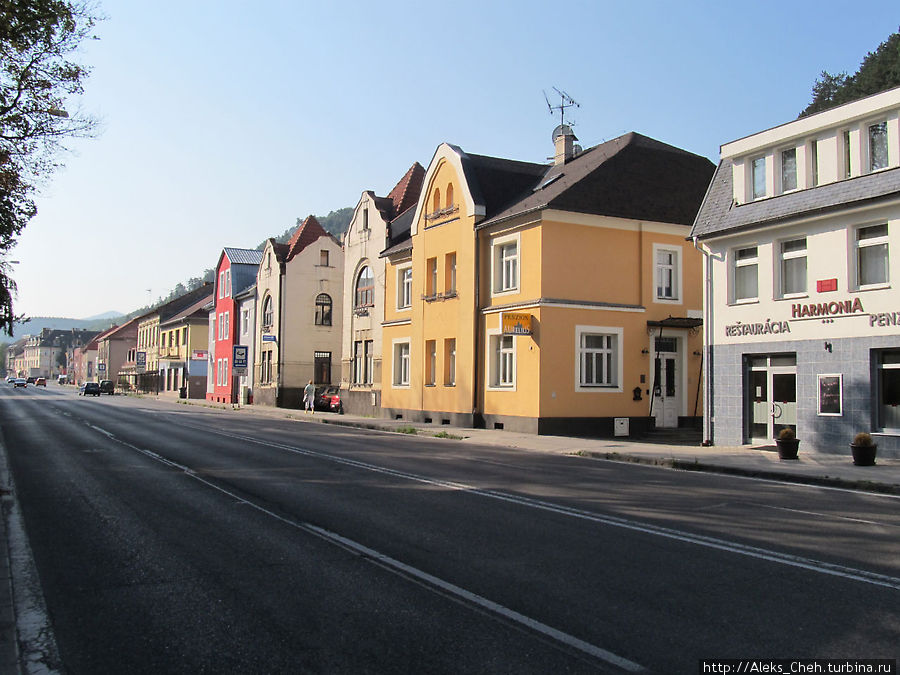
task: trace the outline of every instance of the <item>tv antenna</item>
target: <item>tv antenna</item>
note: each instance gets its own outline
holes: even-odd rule
[[[542,90],[549,109],[550,114],[554,115],[556,110],[558,110],[560,115],[560,126],[565,125],[564,117],[566,109],[572,107],[580,107],[580,104],[575,101],[570,95],[554,86],[552,88],[560,97],[560,105],[552,105],[545,91]],[[570,122],[570,124],[574,124],[574,122]]]

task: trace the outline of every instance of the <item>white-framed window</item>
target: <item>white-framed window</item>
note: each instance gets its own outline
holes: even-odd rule
[[[436,383],[436,340],[428,340],[425,344],[425,355],[426,359],[425,366],[425,373],[426,377],[425,382],[426,385],[434,386]]]
[[[818,139],[813,139],[809,142],[808,149],[808,168],[809,174],[807,183],[809,187],[816,187],[819,183],[819,158]]]
[[[850,178],[852,174],[851,147],[851,133],[849,129],[844,129],[841,133],[841,160],[842,178]]]
[[[247,335],[249,332],[249,322],[250,312],[249,308],[243,308],[242,311],[241,321],[242,323],[242,330],[241,328],[242,335]]]
[[[734,302],[748,302],[758,300],[758,250],[756,246],[735,249],[733,253],[733,296]]]
[[[761,156],[751,160],[750,167],[750,191],[752,200],[759,199],[766,196],[766,156]]]
[[[796,148],[789,148],[781,151],[780,155],[781,163],[781,190],[783,193],[792,191],[797,189],[798,185],[797,168],[797,155]]]
[[[448,295],[456,292],[456,252],[446,254],[445,259],[445,291]],[[452,193],[451,186],[447,186],[449,191],[448,196],[452,198]]]
[[[779,250],[781,261],[780,268],[781,296],[786,297],[807,294],[807,242],[806,237],[788,240],[779,242]]]
[[[398,291],[397,298],[397,309],[407,309],[411,307],[412,289],[412,266],[405,266],[397,269],[397,287]]]
[[[374,340],[364,340],[364,367],[363,382],[368,385],[373,385],[374,357],[373,353],[374,349]]]
[[[225,297],[224,293],[225,285],[225,272],[220,270],[219,277],[219,289],[218,296],[220,299]]]
[[[514,335],[505,335],[496,330],[489,333],[488,346],[488,389],[516,389],[516,341]]]
[[[437,257],[427,259],[426,263],[427,271],[427,281],[426,296],[432,296],[438,293],[438,270]]]
[[[889,282],[889,258],[888,225],[884,224],[865,226],[856,228],[855,233],[857,288],[878,287],[883,286]]]
[[[227,386],[229,384],[228,375],[228,371],[229,359],[224,357],[223,362],[223,386]]]
[[[500,237],[492,241],[492,254],[491,258],[493,287],[494,294],[506,293],[518,290],[519,286],[520,252],[520,238],[519,233],[504,237]]]
[[[353,346],[353,354],[352,381],[353,384],[363,384],[363,375],[362,371],[363,365],[363,352],[362,354],[363,345],[363,341],[354,341]]]
[[[882,121],[868,125],[868,164],[870,173],[881,169],[887,168],[888,164],[888,145],[887,126],[886,121]]]
[[[880,431],[900,432],[900,350],[887,350],[874,352],[875,364],[877,369],[876,406],[878,418],[877,425]]]
[[[216,381],[216,386],[222,386],[223,382],[222,371],[223,373],[223,362],[222,358],[217,360]]]
[[[271,296],[267,296],[263,303],[262,324],[262,331],[267,332],[271,331],[274,319],[274,314],[272,298]]]
[[[681,269],[681,247],[668,247],[654,244],[656,300],[672,302],[680,301],[682,292]]]
[[[410,383],[410,342],[408,338],[402,338],[393,340],[393,348],[392,383],[395,388],[409,387]]]
[[[577,325],[575,329],[575,390],[579,392],[601,391],[610,392],[622,392],[622,383],[623,357],[622,353],[623,327]]]
[[[450,338],[444,340],[444,384],[447,386],[455,386],[456,354],[456,338]]]
[[[223,339],[228,339],[230,332],[230,312],[224,312],[224,334]]]
[[[231,284],[231,278],[230,269],[225,271],[225,296],[230,297],[232,293]]]

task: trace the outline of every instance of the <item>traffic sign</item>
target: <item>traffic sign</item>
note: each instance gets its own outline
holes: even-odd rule
[[[239,345],[234,345],[233,347],[232,370],[235,375],[242,375],[247,374],[249,350],[247,346]]]

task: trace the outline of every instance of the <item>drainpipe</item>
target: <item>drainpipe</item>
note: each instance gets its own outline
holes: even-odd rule
[[[478,401],[482,386],[478,376],[480,360],[482,355],[479,348],[480,324],[480,246],[479,238],[481,232],[475,228],[474,247],[474,312],[473,357],[472,372],[473,376],[472,399],[472,427],[476,426],[476,417],[479,413],[479,405]]]
[[[283,367],[284,355],[282,349],[284,343],[283,328],[285,303],[284,292],[284,281],[286,273],[286,262],[281,262],[279,266],[279,310],[278,331],[276,345],[278,351],[279,357],[277,361],[278,375],[276,386],[275,407],[278,407],[280,398],[283,403]],[[314,369],[313,380],[315,380],[315,359],[314,362]]]
[[[711,350],[710,331],[713,325],[713,292],[712,259],[711,253],[699,245],[698,236],[693,236],[692,241],[695,249],[703,253],[705,265],[705,295],[703,325],[703,351],[701,364],[705,361],[705,369],[701,371],[704,388],[703,439],[703,446],[712,446],[714,434],[713,407],[714,382],[712,377],[714,361],[714,356]]]

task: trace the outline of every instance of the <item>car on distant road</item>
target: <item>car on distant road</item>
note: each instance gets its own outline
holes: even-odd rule
[[[314,401],[314,406],[315,410],[327,411],[341,413],[343,412],[339,388],[336,386],[327,386],[317,391]]]
[[[20,387],[27,388],[27,383],[26,379],[22,378],[16,378],[13,383],[15,387]]]
[[[27,384],[34,384],[36,379],[34,376],[32,376],[27,378]]]
[[[41,386],[46,387],[46,379],[42,377],[40,377],[35,379],[35,386]]]
[[[6,380],[8,384],[14,384],[14,383],[17,378],[14,376],[8,376]]]
[[[109,380],[101,380],[99,384],[100,392],[106,394],[113,395],[115,387],[113,381]]]
[[[79,395],[85,396],[92,395],[99,397],[101,393],[99,383],[95,382],[86,382],[79,388]]]

